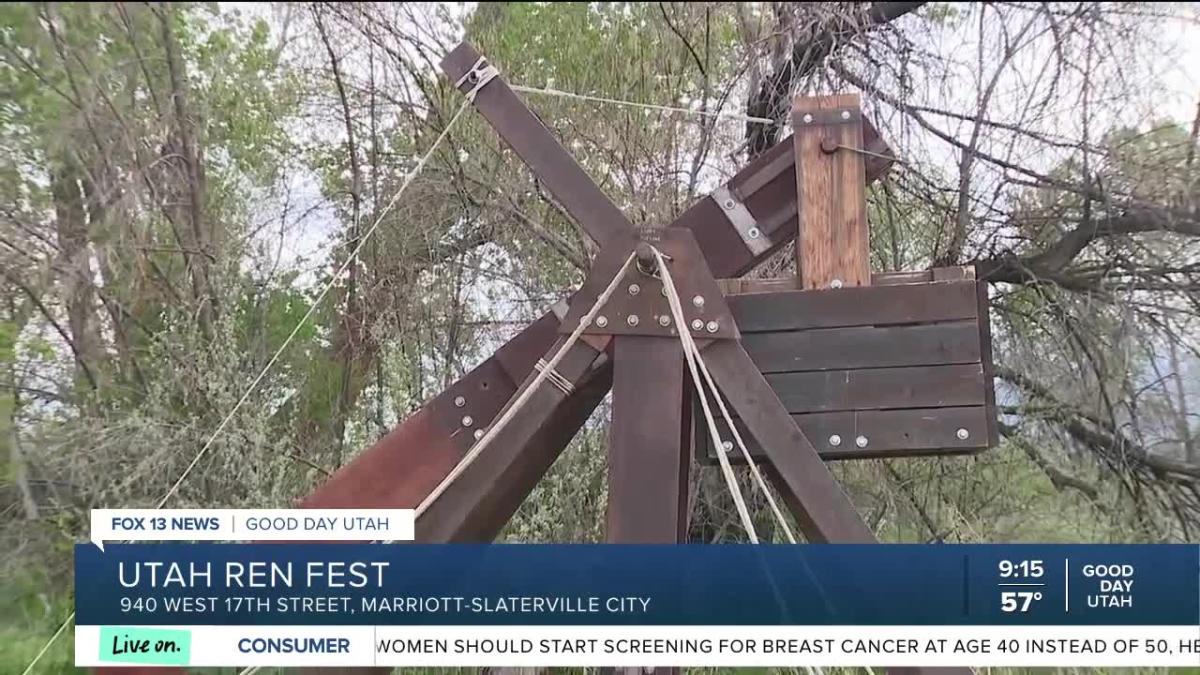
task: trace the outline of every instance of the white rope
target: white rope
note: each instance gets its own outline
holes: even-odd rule
[[[549,88],[538,88],[520,85],[509,85],[512,90],[526,93],[547,95],[642,108],[668,112],[677,112],[693,115],[729,119],[739,121],[775,125],[780,123],[773,119],[726,112],[697,110],[686,108],[643,103],[570,92]]]
[[[687,328],[678,295],[672,279],[659,252],[655,250],[659,265],[663,272],[664,287],[668,289],[668,298],[684,347],[686,357],[690,354],[702,375],[751,471],[757,485],[767,499],[778,524],[782,529],[790,543],[795,544],[797,541],[792,530],[749,452],[744,440],[738,431],[700,352]],[[693,376],[699,394],[710,432],[716,445],[714,449],[724,474],[729,462],[725,455],[723,442],[715,432],[716,426],[704,393],[704,388],[693,368]],[[728,485],[733,472],[730,466],[726,481]],[[737,503],[741,497],[739,487],[738,493],[734,498]],[[731,491],[737,487],[734,481]]]
[[[716,452],[723,476],[747,535],[752,543],[759,543],[758,537],[743,496],[737,482],[728,459],[722,449],[722,441],[708,402],[696,363],[696,350],[687,325],[673,280],[667,267],[665,258],[657,248],[653,249],[663,281],[663,286],[667,291],[668,303],[671,309],[683,347],[683,352],[697,390],[712,441],[715,445]]]
[[[750,469],[752,475],[761,492],[765,495],[778,524],[782,529],[789,542],[793,544],[797,543],[795,536],[760,471],[756,463],[751,456],[747,447],[737,428],[734,424],[723,398],[720,396],[712,376],[709,372],[702,356],[696,348],[693,341],[693,349],[696,349],[696,359],[700,369],[737,444]],[[723,446],[715,450],[720,455],[725,455]]]
[[[381,211],[374,222],[360,238],[358,243],[335,273],[322,288],[308,310],[247,388],[237,402],[216,428],[179,477],[154,508],[160,510],[178,490],[186,479],[210,449],[217,438],[248,399],[255,389],[314,313],[324,298],[358,256],[368,240],[426,164],[470,103],[469,99],[463,103],[416,165],[409,171],[400,187]],[[75,617],[74,611],[68,617],[24,670],[22,675],[29,675],[34,667]]]
[[[475,460],[526,403],[539,386],[555,372],[557,365],[591,323],[595,316],[616,290],[635,258],[635,252],[630,255],[588,312],[581,318],[578,325],[546,365],[524,389],[502,415],[487,431],[455,467],[421,503],[416,509],[415,515],[418,520],[428,509]]]

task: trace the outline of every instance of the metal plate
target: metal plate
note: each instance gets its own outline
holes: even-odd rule
[[[664,230],[642,231],[642,237],[669,257],[670,272],[680,296],[683,311],[693,337],[709,339],[737,339],[739,334],[731,313],[690,230],[674,228]],[[603,306],[585,335],[621,335],[678,336],[660,277],[642,272],[634,265],[629,269],[617,290]],[[571,306],[559,328],[559,333],[569,333],[575,329],[636,246],[637,240],[630,237],[604,249],[597,255],[587,280],[571,301]]]

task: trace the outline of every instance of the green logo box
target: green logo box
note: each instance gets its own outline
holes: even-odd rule
[[[104,661],[138,664],[171,665],[188,665],[190,661],[191,631],[170,629],[129,627],[114,627],[102,626],[100,633],[99,660]]]

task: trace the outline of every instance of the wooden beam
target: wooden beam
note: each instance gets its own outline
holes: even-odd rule
[[[598,244],[605,245],[616,235],[632,233],[633,228],[620,210],[603,192],[499,75],[477,92],[473,105],[502,139],[511,147],[549,191]],[[481,55],[470,43],[463,42],[444,57],[441,67],[451,82],[456,82],[470,71]],[[471,90],[476,84],[468,79],[458,87],[464,93]]]
[[[564,402],[569,396],[547,380],[535,390],[524,406],[508,424],[416,522],[416,541],[423,543],[468,542],[487,541],[496,534],[569,441],[575,429],[567,429],[550,437],[556,442],[539,444],[534,441],[543,436],[546,425],[583,423],[591,409],[587,404],[599,402],[607,387],[607,372],[592,367],[598,355],[597,351],[585,342],[579,340],[568,351],[555,369],[576,387],[572,397],[584,397],[574,418],[564,414]],[[556,343],[546,354],[547,362],[566,338]],[[591,387],[592,379],[600,376],[601,382]],[[473,436],[476,426],[462,431]],[[526,383],[536,376],[531,373]]]
[[[864,148],[862,120],[859,97],[856,93],[816,97],[797,97],[792,112],[796,161],[796,192],[799,205],[799,224],[796,244],[797,268],[802,288],[809,289],[870,285],[869,242],[865,197],[866,177],[864,156],[858,151]]]
[[[812,443],[822,460],[829,461],[971,454],[987,449],[990,445],[987,439],[989,410],[985,405],[955,407],[825,412],[791,414],[792,420]],[[697,456],[699,461],[709,465],[717,464],[717,458],[707,438],[701,435],[697,440]],[[746,439],[751,456],[758,461],[768,458],[760,445],[746,436],[746,424],[736,417],[734,423]],[[729,456],[732,463],[745,463],[739,452]],[[966,438],[959,435],[959,429],[967,431]],[[857,438],[864,437],[864,443],[860,448]]]
[[[950,267],[911,271],[873,272],[871,276],[871,286],[920,284],[936,281],[958,281],[975,279],[973,266],[956,266]],[[771,293],[796,290],[797,284],[795,277],[783,277],[763,279],[735,278],[721,278],[716,281],[725,295],[742,294]]]
[[[753,362],[764,373],[980,363],[981,349],[977,322],[968,320],[942,323],[876,327],[862,326],[813,330],[749,333],[741,341],[753,356]]]
[[[618,336],[614,341],[613,409],[608,454],[608,482],[607,541],[611,543],[678,543],[685,540],[687,523],[687,470],[691,454],[685,451],[681,434],[685,428],[683,388],[684,376],[683,352],[678,338],[631,336]]]
[[[517,385],[533,369],[533,363],[555,342],[558,322],[551,313],[528,327],[489,358],[408,417],[393,430],[343,467],[298,505],[305,508],[414,508],[449,473],[473,443],[472,431],[495,417],[517,390]],[[463,427],[462,418],[472,417],[472,427]]]
[[[856,326],[879,326],[973,320],[986,310],[986,305],[980,306],[975,281],[960,281],[807,291],[790,290],[770,293],[754,293],[742,295],[725,295],[741,334],[775,331],[794,331],[821,328],[840,328]]]
[[[752,435],[759,443],[782,480],[779,485],[807,539],[813,542],[856,543],[874,543],[876,539],[808,439],[797,426],[746,352],[736,340],[714,341],[703,353],[706,363],[718,386]]]

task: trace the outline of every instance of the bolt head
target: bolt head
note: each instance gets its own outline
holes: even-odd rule
[[[706,323],[706,330],[710,333],[714,333],[718,331],[719,325],[717,321],[713,320]]]
[[[969,431],[965,428],[959,428],[956,432],[956,437],[961,440],[966,440],[970,437]]]
[[[464,407],[466,402],[465,397],[461,396],[455,397],[454,404],[455,406],[460,408]]]
[[[635,283],[636,284],[629,284],[628,291],[630,295],[637,295],[640,293],[641,289],[639,285]]]
[[[627,323],[630,327],[639,325],[640,320],[637,315],[629,315],[627,318]]]
[[[692,299],[692,303],[695,307],[700,308],[705,305],[705,300],[703,296],[699,295],[695,295]]]
[[[476,440],[479,440],[484,434],[484,430],[482,429],[476,429],[473,435]]]
[[[839,289],[843,287],[843,282],[839,279],[833,279],[830,284],[831,288],[835,289]]]
[[[473,418],[470,416],[464,416],[461,421],[463,427],[469,427],[473,425]]]
[[[735,202],[731,199],[723,200],[722,206],[727,210],[731,210],[736,206]]]
[[[750,239],[755,239],[759,237],[761,233],[758,227],[753,227],[748,230],[747,234]]]
[[[703,330],[704,328],[704,324],[703,320],[699,319],[694,319],[691,323],[691,328],[696,331]]]
[[[733,445],[732,441],[727,440],[722,442],[722,447],[723,451],[727,453],[731,452]]]
[[[857,447],[861,448],[865,448],[868,444],[868,437],[860,435],[856,437],[855,442]]]
[[[807,113],[803,115],[803,122],[807,124],[808,123],[812,123],[813,119],[813,118],[812,114],[808,113]]]
[[[658,322],[660,326],[665,327],[669,326],[671,323],[671,318],[667,315],[660,315],[658,318]]]
[[[608,320],[605,316],[601,315],[601,316],[596,317],[595,322],[597,326],[602,328],[608,325]]]
[[[836,447],[841,445],[842,440],[840,435],[834,434],[829,437],[828,442],[830,446]]]
[[[841,112],[841,118],[844,120],[849,120],[851,116],[850,112],[845,110]]]
[[[668,293],[667,290],[665,286],[663,286],[660,290],[660,294],[664,297],[668,297]]]

